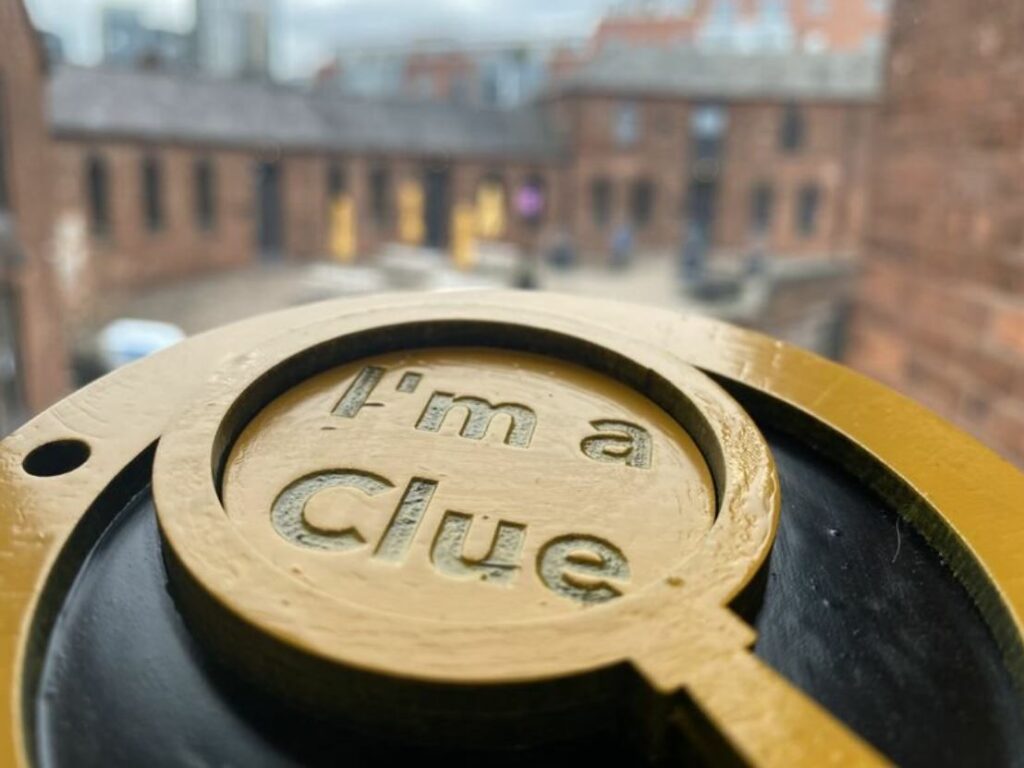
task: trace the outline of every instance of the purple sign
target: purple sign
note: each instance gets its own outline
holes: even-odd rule
[[[518,189],[515,198],[515,208],[518,215],[523,218],[529,220],[539,218],[543,211],[545,202],[543,191],[536,186],[531,184],[525,184]]]

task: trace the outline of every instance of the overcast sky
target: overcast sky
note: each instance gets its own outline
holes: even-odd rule
[[[277,0],[275,68],[282,77],[305,76],[338,45],[365,43],[386,43],[426,37],[450,37],[460,39],[482,39],[586,35],[609,0]],[[100,15],[102,7],[111,5],[140,8],[149,24],[184,31],[192,25],[194,0],[26,0],[34,20],[41,28],[58,33],[64,40],[68,57],[80,63],[96,63],[100,54]]]

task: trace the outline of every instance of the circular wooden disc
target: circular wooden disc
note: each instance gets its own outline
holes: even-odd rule
[[[651,401],[610,378],[567,363],[527,354],[478,349],[444,349],[394,353],[345,365],[310,379],[276,399],[249,424],[231,451],[222,486],[225,511],[243,538],[282,575],[324,595],[323,612],[337,599],[398,616],[485,624],[531,619],[579,610],[619,598],[667,577],[675,565],[696,549],[715,521],[715,493],[710,472],[692,437]]]
[[[488,310],[454,320],[442,310],[410,313],[399,331],[372,318],[348,317],[310,327],[254,350],[221,370],[209,390],[161,440],[153,476],[160,523],[185,611],[246,667],[267,670],[267,659],[295,655],[395,680],[478,685],[547,680],[633,662],[660,689],[673,690],[697,660],[742,648],[752,639],[749,630],[722,607],[751,581],[765,560],[778,519],[777,481],[768,447],[748,416],[713,382],[669,352],[595,325]]]

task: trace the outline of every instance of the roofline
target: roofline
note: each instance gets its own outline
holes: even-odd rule
[[[476,114],[513,114],[527,110],[532,106],[529,102],[512,109],[482,104],[451,104],[438,102],[427,98],[399,94],[376,96],[302,82],[281,82],[268,78],[228,79],[196,71],[182,71],[170,69],[141,69],[128,64],[109,64],[89,65],[66,62],[62,62],[51,68],[50,84],[64,70],[94,73],[100,76],[122,76],[138,78],[159,78],[206,86],[234,88],[261,88],[308,99],[313,107],[320,103],[354,105],[364,104],[406,107],[431,107],[441,110],[457,109]]]
[[[719,92],[711,91],[704,93],[693,92],[689,93],[676,92],[669,89],[647,88],[616,88],[608,86],[569,84],[541,97],[547,102],[566,96],[591,96],[627,99],[647,99],[663,101],[712,101],[720,103],[756,103],[760,102],[781,103],[814,103],[880,105],[883,99],[882,94],[858,96],[821,94],[812,96],[797,94],[790,95],[766,93],[745,96],[737,95],[724,95]]]
[[[563,149],[549,153],[516,152],[512,153],[461,151],[424,151],[396,150],[363,146],[342,146],[327,144],[284,144],[274,141],[263,142],[201,139],[178,136],[149,136],[127,131],[103,131],[78,128],[66,128],[50,125],[50,138],[57,142],[106,144],[111,143],[128,143],[140,145],[159,145],[176,148],[187,148],[258,153],[276,151],[280,154],[322,154],[334,156],[348,155],[371,158],[378,156],[423,159],[435,159],[439,157],[453,157],[475,161],[488,160],[516,161],[526,164],[566,162],[570,155]]]

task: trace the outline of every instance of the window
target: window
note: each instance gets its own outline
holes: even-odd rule
[[[655,199],[655,187],[649,179],[640,179],[635,181],[632,187],[630,201],[630,211],[633,224],[638,228],[645,228],[653,218]]]
[[[163,227],[163,210],[161,180],[161,170],[158,160],[152,156],[148,156],[143,159],[141,169],[142,177],[144,222],[148,230],[156,231]]]
[[[328,198],[332,202],[347,191],[348,183],[347,176],[343,167],[336,163],[332,163],[328,168],[326,181]]]
[[[770,229],[774,202],[774,190],[768,182],[761,182],[752,187],[750,202],[750,222],[751,230],[757,235],[763,234]]]
[[[592,181],[591,186],[591,205],[593,222],[599,227],[606,227],[611,220],[612,198],[612,189],[610,181],[606,178],[599,178]]]
[[[805,139],[805,126],[803,113],[798,105],[790,104],[785,107],[782,116],[779,138],[781,150],[791,153],[797,152],[803,147]]]
[[[813,235],[817,228],[817,219],[821,195],[820,190],[816,184],[810,183],[801,187],[798,194],[797,213],[797,227],[799,234],[805,237]]]
[[[379,227],[387,227],[391,217],[390,192],[390,175],[387,168],[379,166],[371,170],[369,179],[370,193],[371,214],[374,224]]]
[[[212,161],[204,158],[196,161],[194,169],[194,178],[195,188],[194,192],[196,221],[198,228],[203,231],[210,231],[214,229],[216,223],[215,174]]]
[[[631,146],[637,143],[639,138],[640,128],[639,122],[640,118],[638,106],[632,102],[623,102],[617,106],[614,119],[614,137],[617,144],[621,146]]]
[[[99,237],[108,236],[110,227],[109,206],[109,186],[107,165],[103,158],[93,155],[86,160],[86,183],[88,202],[88,211],[90,228],[93,235]]]

